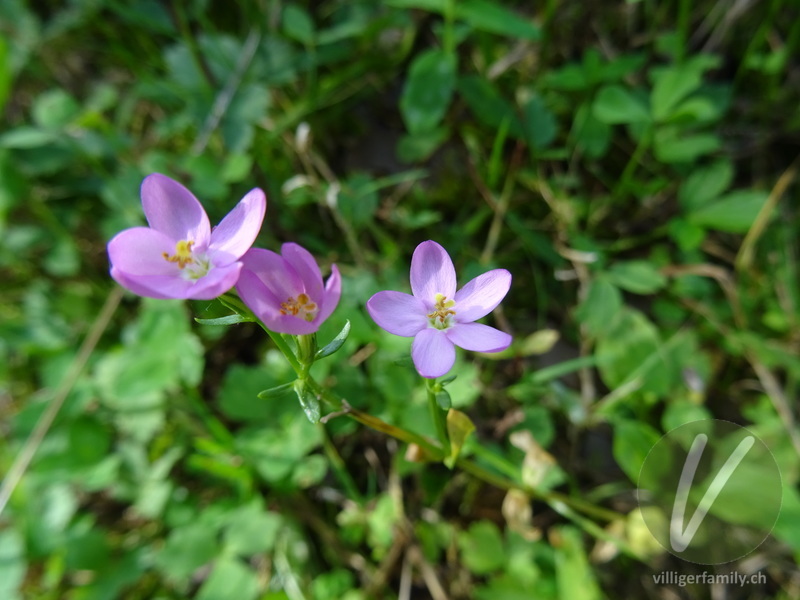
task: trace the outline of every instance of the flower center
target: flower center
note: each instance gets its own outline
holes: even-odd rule
[[[309,322],[313,321],[318,311],[318,305],[312,301],[306,293],[300,293],[297,298],[289,297],[285,302],[281,303],[280,315],[290,315],[295,316]]]
[[[434,310],[427,315],[430,324],[434,327],[441,330],[451,327],[453,323],[453,318],[457,312],[453,308],[456,304],[454,300],[448,300],[447,297],[438,292],[435,297],[435,303]]]
[[[183,278],[191,280],[195,280],[204,276],[208,273],[210,266],[208,261],[203,255],[199,255],[193,252],[192,248],[195,242],[192,240],[181,240],[176,243],[175,253],[171,256],[166,252],[161,253],[167,262],[176,263],[180,270]],[[191,265],[187,270],[187,265]]]
[[[191,264],[195,262],[192,253],[192,246],[194,245],[194,241],[190,240],[182,240],[177,242],[174,255],[170,256],[166,251],[162,253],[164,258],[169,262],[177,263],[179,268],[183,270],[187,264]]]

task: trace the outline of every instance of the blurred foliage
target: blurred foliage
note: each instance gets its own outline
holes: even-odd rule
[[[200,197],[214,223],[253,186],[265,189],[270,202],[259,246],[295,241],[342,270],[344,296],[319,338],[329,342],[349,319],[352,333],[338,354],[314,368],[316,378],[336,388],[356,408],[430,436],[424,390],[407,362],[409,342],[375,328],[363,306],[378,289],[407,290],[408,261],[417,243],[435,238],[453,255],[462,284],[480,271],[503,266],[515,276],[511,292],[493,319],[517,340],[501,357],[460,353],[447,393],[489,450],[478,462],[622,514],[622,521],[584,523],[539,502],[486,486],[463,472],[409,461],[399,444],[342,419],[309,424],[293,395],[256,395],[292,380],[288,366],[251,323],[226,328],[192,322],[226,315],[218,304],[123,299],[0,518],[0,596],[5,599],[223,598],[260,599],[476,598],[481,599],[666,597],[650,576],[659,569],[693,569],[652,544],[636,507],[635,481],[647,451],[664,432],[692,420],[714,417],[746,424],[771,447],[784,477],[783,511],[771,537],[755,554],[768,582],[731,592],[735,598],[798,598],[800,436],[795,421],[800,376],[797,149],[800,136],[800,12],[791,2],[506,2],[483,0],[172,2],[111,0],[5,1],[0,5],[0,425],[0,467],[6,473],[69,372],[78,345],[112,290],[104,245],[115,232],[144,222],[137,191],[144,175],[158,171],[182,181]],[[670,587],[671,597],[710,598],[709,586]],[[644,563],[607,539],[619,537]]]

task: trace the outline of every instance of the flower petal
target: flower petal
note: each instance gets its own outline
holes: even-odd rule
[[[303,284],[297,273],[285,259],[276,253],[265,249],[257,248],[250,248],[241,259],[245,269],[254,273],[278,301],[275,306],[277,311],[281,302],[285,302],[289,297],[296,297],[304,291]]]
[[[326,284],[320,303],[319,311],[315,317],[315,321],[318,325],[325,321],[332,313],[338,305],[341,295],[341,279],[340,272],[335,264],[331,266],[331,274]],[[312,295],[312,299],[315,297]]]
[[[248,193],[223,219],[211,232],[209,247],[209,254],[213,264],[225,264],[239,259],[253,244],[261,228],[266,209],[266,198],[262,190],[255,188]]]
[[[486,325],[475,323],[458,323],[445,331],[449,340],[456,345],[466,350],[489,353],[502,351],[508,347],[512,341],[512,336],[495,328]]]
[[[427,328],[422,330],[416,335],[412,344],[411,353],[415,367],[421,376],[427,378],[437,378],[447,373],[452,367],[455,361],[455,347],[442,330]]]
[[[373,295],[367,303],[367,310],[374,321],[382,328],[392,334],[407,337],[414,336],[427,327],[426,307],[420,298],[405,293],[394,291],[382,291]]]
[[[136,227],[122,231],[109,241],[107,249],[110,261],[113,267],[123,274],[135,276],[141,275],[154,276],[161,275],[166,276],[179,277],[180,270],[177,264],[164,259],[164,253],[171,255],[175,253],[175,240],[160,231],[144,227]]]
[[[306,321],[291,315],[280,315],[280,304],[283,300],[279,300],[267,287],[261,279],[255,272],[244,269],[240,275],[236,287],[238,293],[243,301],[265,325],[269,329],[274,332],[298,335],[312,333],[318,330],[319,323]]]
[[[476,277],[463,286],[455,295],[456,321],[460,323],[468,323],[487,315],[500,303],[507,293],[510,287],[512,278],[510,272],[504,269],[494,269]]]
[[[241,262],[229,266],[211,269],[207,275],[197,280],[185,279],[179,276],[165,275],[145,275],[129,274],[115,267],[111,268],[111,276],[121,285],[130,291],[140,296],[161,299],[182,299],[211,300],[223,294],[233,287],[237,280],[241,269]]]
[[[314,302],[321,303],[323,296],[323,282],[322,275],[316,261],[309,251],[295,243],[284,243],[281,248],[281,255],[293,268],[303,283],[303,289]]]
[[[412,256],[410,274],[411,286],[413,295],[422,300],[428,310],[434,306],[436,293],[441,294],[452,299],[456,291],[456,276],[453,264],[449,256],[443,247],[437,243],[429,240],[418,245]]]
[[[210,235],[210,227],[207,215],[202,206],[193,194],[181,184],[163,175],[157,173],[146,176],[141,187],[141,193],[143,209],[148,222],[153,229],[160,231],[175,241],[190,240],[195,242],[195,248],[202,251],[207,247]]]

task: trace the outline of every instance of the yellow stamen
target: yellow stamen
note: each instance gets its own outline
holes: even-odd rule
[[[289,297],[285,302],[281,303],[280,314],[287,315],[296,316],[310,322],[313,320],[317,312],[317,305],[304,293],[300,293],[297,298]]]
[[[192,253],[192,246],[194,245],[194,241],[188,240],[182,240],[177,242],[175,252],[175,254],[171,256],[166,252],[162,253],[163,257],[169,262],[177,263],[180,269],[183,270],[187,264],[191,264],[195,262]]]
[[[454,300],[448,300],[442,293],[437,293],[435,296],[435,304],[434,311],[427,315],[432,325],[439,329],[443,329],[449,326],[450,317],[454,316],[456,313],[453,309],[455,302]]]

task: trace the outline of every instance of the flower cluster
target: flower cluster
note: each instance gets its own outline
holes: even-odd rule
[[[282,245],[281,254],[252,246],[260,230],[266,212],[266,197],[261,189],[253,188],[215,228],[211,229],[207,214],[195,196],[181,184],[161,174],[152,174],[144,179],[141,189],[143,209],[150,227],[135,227],[118,233],[107,245],[113,279],[140,297],[211,300],[235,288],[243,302],[270,331],[298,335],[314,334],[335,309],[341,297],[341,276],[335,264],[326,283],[311,253],[293,242]],[[475,321],[493,311],[510,289],[511,273],[498,268],[476,277],[457,291],[455,268],[446,250],[434,241],[420,243],[412,256],[410,276],[411,294],[394,291],[381,291],[368,300],[367,309],[376,324],[393,334],[414,338],[410,352],[417,371],[425,378],[436,378],[448,372],[455,362],[455,346],[478,352],[498,352],[510,346],[511,335]]]
[[[251,247],[261,228],[266,209],[266,195],[258,188],[251,190],[215,228],[211,229],[207,214],[195,196],[181,184],[161,174],[151,174],[142,182],[141,193],[143,208],[149,227],[135,227],[118,233],[108,244],[111,275],[120,285],[140,296],[164,299],[186,299],[209,300],[223,295],[235,286],[242,300],[265,324],[278,333],[305,334],[316,332],[321,324],[335,309],[340,297],[340,277],[335,264],[327,286],[323,289],[320,270],[310,253],[296,244],[287,244],[283,246],[284,258],[270,251]]]

